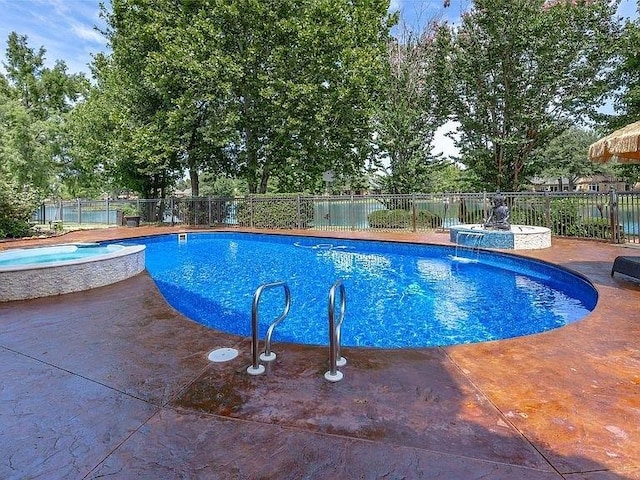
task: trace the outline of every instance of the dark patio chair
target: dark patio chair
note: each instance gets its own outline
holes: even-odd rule
[[[615,272],[618,272],[628,276],[640,279],[640,256],[617,256],[614,260],[611,272],[611,276],[613,276]]]

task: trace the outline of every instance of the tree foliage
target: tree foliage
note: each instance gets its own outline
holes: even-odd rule
[[[614,104],[618,115],[611,117],[607,126],[611,131],[622,127],[628,124],[640,120],[640,16],[636,16],[635,21],[628,21],[625,25],[624,31],[619,43],[619,52],[621,60],[618,65],[613,76],[617,81],[616,85],[618,89]],[[640,14],[640,2],[636,13]]]
[[[378,165],[388,163],[387,174],[384,178],[385,190],[391,193],[406,193],[431,191],[433,184],[431,177],[444,167],[431,152],[434,134],[442,121],[440,114],[442,110],[435,90],[436,78],[433,74],[434,63],[438,61],[434,47],[434,31],[435,23],[430,22],[426,30],[418,33],[405,26],[400,36],[388,43],[388,73],[384,95],[379,104],[376,117],[377,142],[383,162]]]
[[[27,37],[14,33],[8,36],[4,67],[6,73],[0,75],[0,237],[21,235],[28,230],[28,220],[38,200],[50,195],[58,195],[67,176],[68,154],[66,132],[69,113],[83,97],[87,87],[87,81],[83,75],[68,73],[64,61],[57,60],[53,68],[44,67],[46,50],[41,46],[37,51],[28,46]]]
[[[485,187],[517,191],[533,173],[531,160],[534,153],[567,128],[570,120],[593,116],[610,88],[607,73],[612,69],[615,43],[619,36],[619,26],[613,15],[618,2],[591,1],[495,0],[477,0],[469,13],[463,15],[459,28],[441,27],[437,40],[443,61],[435,73],[441,80],[440,91],[449,101],[451,118],[460,123],[458,143],[464,162],[477,174]]]
[[[306,1],[283,0],[276,3],[259,0],[192,0],[187,2],[136,0],[112,1],[112,12],[107,15],[109,27],[107,34],[114,52],[109,62],[109,79],[102,87],[118,94],[105,93],[113,105],[116,127],[112,149],[117,170],[129,181],[137,174],[150,180],[165,172],[164,182],[171,180],[182,168],[189,171],[193,194],[198,195],[200,172],[243,176],[251,192],[265,192],[272,177],[282,189],[314,189],[322,172],[331,168],[350,173],[361,168],[371,149],[371,114],[375,95],[379,92],[389,27],[386,2],[379,0],[357,3],[341,0]],[[156,196],[166,189],[165,184],[144,190]]]
[[[549,178],[558,178],[560,183],[562,178],[567,178],[569,191],[574,191],[577,180],[581,177],[591,176],[595,174],[614,175],[614,169],[609,165],[595,164],[588,159],[588,147],[599,138],[595,132],[575,127],[570,127],[558,136],[550,140],[544,148],[538,150],[535,155],[536,160],[539,164],[541,176]]]
[[[45,50],[42,46],[37,52],[28,46],[27,37],[11,33],[7,42],[5,74],[0,76],[0,124],[4,125],[0,133],[0,157],[5,166],[4,173],[9,181],[19,189],[30,189],[45,195],[53,193],[53,189],[60,183],[65,164],[65,150],[64,135],[65,123],[70,111],[86,90],[87,84],[83,75],[68,74],[65,62],[58,60],[52,69],[44,67]]]
[[[582,153],[590,135],[569,126],[594,115],[604,96],[617,90],[617,115],[608,128],[640,119],[640,20],[627,23],[622,31],[614,14],[616,2],[577,0],[477,0],[457,27],[430,22],[422,32],[403,31],[394,39],[389,34],[397,16],[389,14],[387,1],[311,0],[183,0],[112,0],[110,9],[104,9],[111,52],[94,56],[91,87],[82,75],[70,75],[62,61],[47,69],[44,48],[30,49],[25,36],[9,36],[4,75],[0,75],[0,181],[17,195],[94,196],[121,186],[149,198],[169,196],[187,171],[193,195],[239,188],[258,193],[325,190],[322,172],[333,171],[335,191],[369,188],[364,166],[374,161],[387,167],[382,189],[390,192],[519,189],[533,176],[543,174],[573,178],[592,172]],[[435,130],[448,118],[461,125],[457,141],[466,169],[442,162],[430,153]],[[629,167],[623,174],[631,179],[638,176]]]
[[[605,124],[607,128],[601,132],[605,134],[629,124],[640,120],[640,3],[638,3],[635,20],[626,22],[619,46],[619,52],[621,60],[613,74],[613,78],[617,80],[616,85],[616,92],[614,104],[617,114],[609,116]],[[640,181],[640,164],[626,164],[616,166],[618,176],[626,179],[628,183],[634,184]]]

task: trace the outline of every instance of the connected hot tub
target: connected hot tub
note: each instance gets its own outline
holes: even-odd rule
[[[145,267],[145,246],[103,245],[96,243],[74,243],[42,247],[12,249],[0,252],[0,302],[29,299],[81,291],[114,283],[133,276],[143,271]]]

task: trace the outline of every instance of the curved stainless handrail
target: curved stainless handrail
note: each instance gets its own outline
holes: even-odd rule
[[[252,375],[258,375],[264,372],[264,366],[259,365],[258,342],[259,344],[258,333],[258,306],[261,295],[266,290],[283,287],[285,294],[285,307],[282,314],[270,325],[265,338],[265,352],[262,360],[269,361],[275,359],[275,355],[271,351],[271,337],[275,328],[287,315],[290,309],[290,303],[291,296],[289,286],[283,281],[268,283],[259,286],[253,297],[252,308],[252,365],[247,368],[247,372]]]
[[[325,379],[332,381],[338,381],[342,379],[342,373],[337,371],[338,363],[342,366],[346,364],[346,359],[342,358],[340,353],[341,333],[341,326],[344,318],[346,307],[346,296],[344,284],[340,278],[334,283],[329,292],[328,311],[329,323],[330,357],[330,370],[325,373]],[[340,297],[340,315],[337,323],[335,320],[335,301],[336,289],[339,289]]]

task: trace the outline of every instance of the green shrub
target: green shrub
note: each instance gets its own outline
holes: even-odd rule
[[[429,211],[425,210],[421,210],[417,212],[416,225],[419,229],[421,227],[434,228],[438,228],[442,226],[442,218],[439,216]]]
[[[117,208],[121,210],[124,216],[139,216],[140,212],[137,206],[138,205],[130,204],[125,204]]]
[[[411,211],[400,209],[394,209],[392,210],[381,210],[375,211],[368,215],[368,223],[371,228],[379,228],[402,229],[412,228],[413,224],[413,215]],[[419,210],[416,215],[416,227],[429,228],[436,228],[441,227],[443,221],[441,217],[427,210]]]
[[[238,203],[237,211],[236,212],[238,223],[243,226],[251,226],[258,228],[291,229],[307,228],[313,219],[313,203],[299,200],[299,195],[285,196],[255,195]],[[300,216],[298,219],[298,212]]]
[[[17,238],[30,235],[31,229],[29,221],[38,203],[34,194],[18,190],[11,183],[0,180],[0,238]]]
[[[26,221],[19,219],[2,217],[0,220],[0,238],[19,238],[31,235],[31,228],[30,224]]]
[[[612,233],[611,224],[608,219],[598,218],[595,218],[584,221],[583,226],[585,236],[594,238],[607,239],[612,239]],[[624,239],[624,230],[622,225],[618,225],[620,240]]]
[[[405,210],[399,209],[395,209],[393,210],[380,210],[372,212],[368,216],[368,223],[371,228],[407,228],[411,226],[411,213]]]
[[[553,235],[572,237],[611,239],[612,237],[610,222],[606,219],[599,218],[583,219],[579,212],[580,200],[572,198],[563,198],[550,201],[550,227]],[[512,208],[510,219],[511,224],[521,224],[547,226],[547,216],[543,204]],[[619,235],[624,236],[622,229]]]
[[[579,220],[578,201],[574,199],[567,198],[554,200],[551,203],[550,216],[551,214],[551,229],[553,234],[565,236],[583,236],[583,229]]]

